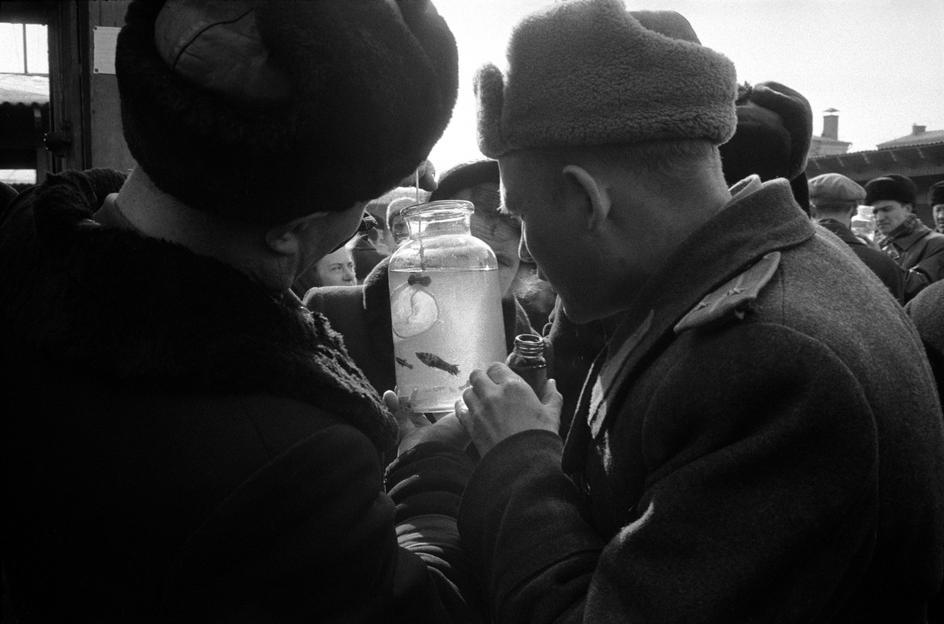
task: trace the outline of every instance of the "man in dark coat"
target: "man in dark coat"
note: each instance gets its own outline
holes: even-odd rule
[[[512,34],[507,75],[490,65],[477,74],[481,148],[500,162],[506,208],[522,217],[524,245],[560,295],[565,311],[576,323],[605,318],[607,345],[591,368],[565,445],[556,433],[561,398],[551,382],[540,398],[502,363],[472,373],[461,418],[482,458],[463,496],[458,525],[463,543],[479,568],[492,614],[499,622],[925,622],[928,601],[940,588],[944,559],[944,426],[929,367],[905,312],[852,254],[799,210],[785,179],[763,183],[753,176],[727,188],[716,147],[734,133],[736,80],[731,62],[701,45],[685,19],[676,13],[627,13],[620,0],[562,2],[524,21]]]
[[[133,2],[118,40],[116,59],[125,137],[138,166],[128,177],[105,169],[56,175],[18,198],[0,223],[0,325],[3,329],[3,568],[12,616],[22,622],[441,622],[478,620],[471,576],[458,544],[455,516],[460,492],[471,469],[456,419],[398,436],[397,423],[322,316],[310,314],[289,287],[312,262],[349,238],[362,218],[362,206],[415,169],[441,134],[451,113],[456,91],[456,49],[449,29],[428,2]]]
[[[851,230],[851,218],[856,213],[858,205],[865,200],[866,194],[865,189],[844,175],[835,173],[826,173],[809,180],[809,190],[812,216],[816,222],[834,234],[850,248],[855,254],[886,286],[899,303],[904,303],[904,290],[905,272],[887,255],[877,249],[871,247]]]
[[[909,300],[928,285],[944,277],[944,235],[930,230],[913,212],[916,201],[916,186],[910,178],[895,173],[869,180],[865,185],[866,197],[863,203],[872,207],[877,229],[881,236],[878,240],[879,247],[907,271],[905,275],[905,301]]]
[[[729,187],[752,175],[757,175],[762,182],[784,177],[789,181],[794,198],[803,211],[809,212],[809,190],[805,172],[812,131],[812,112],[807,99],[794,89],[775,81],[765,81],[752,85],[745,83],[738,86],[735,133],[730,140],[719,147],[723,174]],[[600,321],[578,325],[566,317],[558,300],[552,313],[547,337],[553,346],[555,377],[563,397],[561,433],[566,434],[584,380],[593,360],[603,346],[605,329]]]

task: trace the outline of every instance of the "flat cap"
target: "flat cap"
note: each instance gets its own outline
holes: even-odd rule
[[[816,176],[808,181],[810,199],[813,203],[820,202],[852,202],[861,203],[866,197],[866,191],[863,187],[846,176],[836,173],[827,173]]]

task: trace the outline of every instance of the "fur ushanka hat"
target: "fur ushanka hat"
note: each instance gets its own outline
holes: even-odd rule
[[[428,0],[322,0],[315,2],[292,0],[135,0],[130,6],[117,45],[116,64],[125,139],[135,159],[158,187],[194,208],[235,220],[271,225],[320,210],[340,210],[381,195],[415,170],[441,135],[450,118],[457,91],[457,50],[451,31]]]
[[[776,82],[762,82],[755,85],[744,84],[739,87],[737,102],[737,125],[735,135],[720,148],[724,176],[730,186],[755,173],[764,181],[782,177],[790,181],[794,196],[803,209],[808,211],[809,193],[805,173],[812,134],[812,112],[810,104],[803,95],[791,88]]]
[[[902,204],[910,204],[914,206],[916,202],[917,190],[915,183],[909,177],[898,174],[888,174],[890,175],[874,178],[865,184],[866,197],[863,203],[868,206],[880,201],[887,200],[896,201]]]
[[[686,19],[676,12],[627,12],[621,0],[572,0],[558,3],[525,19],[513,32],[508,49],[509,74],[505,75],[494,64],[480,68],[475,81],[478,104],[479,148],[492,159],[519,149],[621,144],[680,139],[704,139],[720,145],[734,134],[737,85],[734,65],[726,57],[702,45]]]
[[[932,184],[929,190],[929,205],[934,206],[944,204],[944,180]]]

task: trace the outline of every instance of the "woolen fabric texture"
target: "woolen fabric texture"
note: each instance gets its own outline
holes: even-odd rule
[[[866,194],[864,205],[871,205],[878,201],[887,200],[897,201],[898,203],[915,205],[917,190],[915,183],[906,176],[895,174],[890,175],[875,178],[867,182],[865,186]]]
[[[117,45],[116,62],[124,135],[132,155],[159,188],[192,207],[227,218],[266,225],[281,223],[320,210],[342,210],[380,195],[417,169],[448,124],[457,93],[457,52],[451,31],[427,0],[401,0],[394,6],[384,1],[268,1],[256,3],[256,23],[273,62],[290,77],[291,96],[288,101],[251,104],[204,89],[176,74],[161,58],[154,44],[154,24],[162,0],[137,0],[130,5]]]
[[[927,287],[910,301],[906,306],[906,310],[914,323],[925,347],[930,362],[934,371],[940,396],[944,397],[944,312],[944,281],[939,281]]]
[[[878,249],[871,247],[844,224],[832,219],[821,219],[816,222],[824,228],[836,235],[882,282],[899,303],[904,304],[905,300],[905,284],[906,272],[890,257]]]
[[[438,445],[420,446],[391,466],[384,484],[384,458],[396,440],[396,424],[323,317],[306,311],[295,297],[275,295],[236,269],[175,244],[142,236],[97,208],[123,183],[123,176],[109,170],[55,175],[21,199],[0,223],[0,310],[3,434],[3,567],[13,613],[21,621],[198,622],[411,622],[476,621],[474,582],[460,552],[454,519],[460,494],[471,468],[465,455]]]
[[[919,338],[901,307],[838,239],[813,225],[794,203],[786,181],[777,180],[732,203],[691,236],[659,273],[643,286],[589,376],[563,450],[558,435],[530,430],[507,438],[482,457],[464,493],[458,522],[463,542],[481,573],[492,614],[500,622],[642,622],[923,623],[928,600],[940,590],[944,565],[944,425],[931,374]],[[717,324],[675,332],[674,325],[703,299],[772,251],[782,255],[775,272],[753,305]]]
[[[513,31],[508,48],[508,75],[491,63],[480,69],[474,78],[478,102],[479,147],[484,155],[495,158],[519,149],[621,144],[680,139],[704,139],[720,145],[732,136],[736,122],[734,103],[737,86],[734,66],[726,57],[700,44],[687,19],[675,12],[627,12],[620,0],[573,0],[556,4],[523,20]]]

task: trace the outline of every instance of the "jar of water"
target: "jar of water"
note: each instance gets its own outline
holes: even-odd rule
[[[444,200],[421,204],[404,210],[403,216],[409,226],[410,238],[391,255],[388,271],[392,330],[398,397],[408,401],[413,411],[431,413],[451,412],[467,385],[471,371],[505,359],[504,333],[497,259],[495,254],[485,242],[471,235],[470,224],[473,206],[469,201]]]

